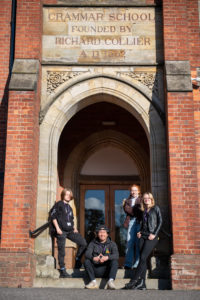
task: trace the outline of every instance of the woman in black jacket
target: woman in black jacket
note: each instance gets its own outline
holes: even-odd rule
[[[140,261],[138,266],[135,272],[133,279],[131,279],[129,283],[125,285],[125,289],[146,289],[145,282],[146,273],[147,267],[147,259],[152,251],[155,247],[158,241],[158,234],[162,225],[162,218],[161,214],[160,209],[155,203],[152,193],[144,193],[141,205],[142,215],[141,230],[136,234],[140,240]]]

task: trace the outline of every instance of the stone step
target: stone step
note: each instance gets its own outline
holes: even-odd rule
[[[61,278],[57,279],[47,278],[41,278],[37,277],[34,281],[34,287],[41,288],[76,288],[81,289],[85,288],[85,283],[83,278],[67,278],[65,279]],[[156,289],[165,290],[170,289],[170,280],[166,279],[147,279],[146,282],[147,289]],[[115,281],[116,289],[120,289],[124,287],[125,283],[128,283],[130,279],[126,278],[126,279],[117,278]],[[106,282],[108,282],[104,279],[98,278],[96,279],[100,289],[104,289],[106,286]]]
[[[134,270],[132,270],[118,269],[116,277],[116,279],[121,279],[132,278],[134,274]],[[69,275],[73,278],[84,278],[85,276],[85,269],[83,268],[79,269],[81,270],[77,269],[68,269],[66,270]],[[153,276],[149,276],[151,279],[170,279],[167,277],[161,277],[163,278]],[[148,276],[149,274],[147,270],[147,278]]]

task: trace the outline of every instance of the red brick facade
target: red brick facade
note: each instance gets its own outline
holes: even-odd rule
[[[199,158],[199,121],[200,95],[199,88],[194,86],[193,92],[186,93],[172,92],[166,94],[166,102],[168,126],[169,176],[172,219],[173,243],[172,268],[172,287],[175,289],[194,289],[200,287],[199,259],[200,249],[200,228],[199,207],[200,203]],[[191,65],[192,75],[193,79],[197,76],[196,69],[200,64],[200,51],[198,1],[163,1],[164,44],[165,60],[189,60]]]
[[[0,217],[2,217],[0,248],[0,286],[19,286],[28,287],[32,286],[35,273],[34,240],[30,239],[28,232],[30,228],[34,228],[36,223],[36,212],[38,161],[39,127],[40,93],[40,75],[39,77],[36,91],[8,91],[9,73],[11,2],[11,0],[2,0],[1,5],[0,16],[0,39],[1,43],[0,54],[0,74],[1,80],[0,85]],[[171,218],[173,238],[173,253],[171,258],[172,284],[172,289],[200,289],[200,148],[200,90],[194,81],[193,92],[170,92],[166,92],[166,112],[168,145],[169,195],[171,206]],[[198,0],[163,0],[163,21],[164,61],[189,61],[191,68],[191,77],[197,77],[196,67],[200,67],[200,48]],[[17,0],[15,52],[15,59],[36,59],[41,61],[42,9],[43,4],[57,4],[57,0]],[[162,1],[146,0],[147,5],[151,5]],[[1,212],[2,202],[4,211]]]

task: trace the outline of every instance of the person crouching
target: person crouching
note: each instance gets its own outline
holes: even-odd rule
[[[109,234],[109,229],[104,225],[98,227],[96,231],[98,236],[92,241],[90,243],[85,253],[85,269],[87,273],[90,280],[89,284],[84,287],[87,289],[94,289],[98,288],[98,286],[95,277],[108,278],[107,287],[109,289],[116,289],[114,282],[118,268],[118,264],[119,254],[118,249],[116,243],[112,241],[108,234]]]

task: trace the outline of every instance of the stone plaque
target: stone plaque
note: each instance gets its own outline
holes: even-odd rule
[[[161,27],[158,21],[160,17],[157,16],[153,7],[127,8],[119,8],[95,7],[91,8],[87,7],[76,8],[70,7],[56,7],[52,8],[43,8],[43,63],[90,64],[155,64],[160,61],[161,56],[159,44]]]

